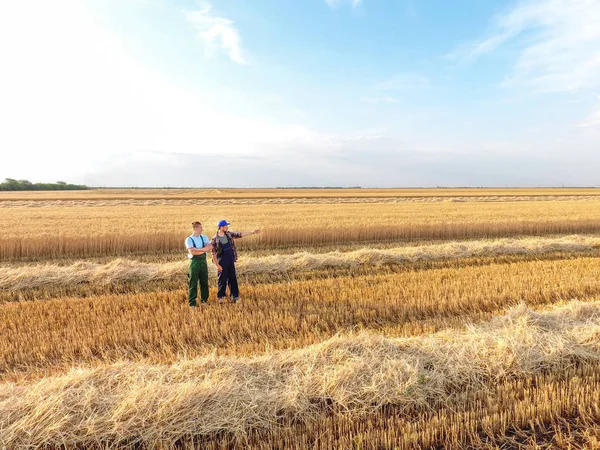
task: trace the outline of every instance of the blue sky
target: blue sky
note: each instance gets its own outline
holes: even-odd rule
[[[6,131],[0,134],[0,176],[38,181],[64,180],[102,186],[227,186],[250,187],[281,186],[573,186],[600,185],[600,0],[435,1],[431,0],[226,0],[222,1],[170,0],[65,0],[53,2],[4,2],[0,8],[0,54],[7,69],[0,74],[0,120]]]

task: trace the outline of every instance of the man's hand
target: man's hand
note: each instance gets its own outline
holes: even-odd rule
[[[261,230],[259,229],[255,230],[251,233],[256,234],[260,234],[261,232]]]

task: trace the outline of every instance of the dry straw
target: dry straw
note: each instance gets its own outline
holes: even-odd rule
[[[575,301],[547,312],[535,312],[522,305],[486,324],[419,337],[393,339],[366,333],[336,337],[304,349],[282,351],[258,357],[209,357],[183,361],[170,366],[123,362],[94,369],[77,368],[64,375],[49,377],[33,383],[0,384],[0,445],[9,448],[37,448],[48,445],[91,445],[98,443],[160,444],[194,436],[213,435],[218,432],[244,433],[253,428],[274,427],[278,419],[285,416],[307,423],[314,420],[323,409],[330,408],[352,415],[373,412],[388,404],[420,409],[452,404],[454,397],[465,392],[477,392],[503,380],[545,373],[560,373],[575,364],[585,362],[596,364],[600,361],[600,302],[584,303]]]
[[[429,261],[464,258],[478,256],[535,255],[553,252],[585,252],[600,247],[600,237],[575,235],[561,238],[532,238],[485,240],[385,249],[362,249],[350,252],[334,252],[319,254],[303,252],[293,254],[241,259],[238,265],[238,272],[248,274],[280,274],[296,271],[309,271],[330,268],[348,268],[366,265],[402,264],[408,262]],[[129,282],[154,282],[171,280],[186,273],[187,261],[164,263],[146,263],[125,259],[117,259],[106,264],[80,261],[66,267],[54,264],[29,265],[18,267],[6,266],[0,273],[0,290],[13,291],[43,287],[64,286],[87,283],[106,284]],[[212,276],[216,274],[215,266],[209,265]]]

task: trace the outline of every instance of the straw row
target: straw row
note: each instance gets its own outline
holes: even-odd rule
[[[255,428],[276,428],[279,420],[290,416],[301,422],[315,421],[325,408],[353,415],[370,414],[387,405],[396,405],[416,410],[447,406],[469,393],[489,390],[495,384],[506,380],[546,373],[561,373],[576,364],[600,364],[600,302],[588,303],[574,302],[548,312],[535,312],[523,306],[485,324],[413,338],[391,338],[365,333],[337,336],[322,343],[302,349],[277,352],[258,357],[208,357],[182,361],[170,366],[126,362],[95,368],[76,368],[66,374],[24,384],[0,383],[0,421],[3,425],[0,443],[8,448],[37,448],[47,445],[85,445],[119,443],[151,445],[225,432],[239,434]]]
[[[311,253],[305,252],[241,259],[238,265],[238,273],[243,274],[283,274],[295,271],[313,271],[328,268],[349,268],[363,266],[400,265],[410,262],[443,260],[485,256],[489,257],[507,255],[538,255],[555,252],[588,252],[600,247],[600,237],[592,236],[575,235],[566,237],[506,239],[452,242],[442,244],[402,247],[386,249],[364,249],[348,252]],[[104,285],[118,283],[137,282],[144,283],[171,280],[185,274],[188,265],[187,261],[163,263],[147,263],[126,259],[117,259],[105,264],[79,261],[70,265],[44,264],[31,264],[18,267],[5,266],[0,273],[0,290],[13,291],[43,287],[68,286],[87,283]],[[212,278],[216,275],[216,267],[209,263],[209,271]]]
[[[578,195],[530,196],[525,195],[521,196],[461,196],[443,197],[428,196],[406,197],[296,197],[292,198],[286,197],[203,199],[146,199],[142,198],[120,199],[85,200],[81,199],[75,200],[4,200],[0,199],[0,208],[40,208],[73,207],[77,208],[86,207],[126,206],[199,206],[208,207],[218,205],[260,205],[337,204],[366,203],[379,204],[417,203],[460,202],[519,202],[540,201],[544,202],[557,201],[567,202],[572,201],[597,201],[598,197],[594,195],[576,196]]]
[[[6,302],[0,307],[0,356],[0,374],[16,379],[28,373],[51,372],[75,362],[101,363],[125,359],[133,361],[149,358],[157,362],[172,362],[183,356],[200,356],[215,350],[222,354],[252,355],[274,349],[297,348],[319,342],[341,331],[369,329],[388,335],[413,335],[431,332],[444,327],[459,326],[466,321],[483,321],[523,301],[534,308],[574,298],[594,300],[600,296],[598,277],[598,257],[522,261],[509,264],[492,264],[397,272],[386,267],[360,275],[350,273],[344,276],[260,284],[241,284],[241,305],[216,305],[216,289],[211,289],[208,305],[194,312],[188,307],[184,279],[179,290],[138,293],[132,285],[125,294],[97,295],[82,293],[75,297],[62,297],[39,301]]]

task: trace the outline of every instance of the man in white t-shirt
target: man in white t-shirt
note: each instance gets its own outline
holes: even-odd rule
[[[188,295],[188,299],[190,307],[197,307],[196,301],[198,292],[198,282],[200,285],[200,298],[201,304],[206,304],[209,296],[208,272],[206,254],[212,250],[212,244],[207,236],[202,234],[203,228],[201,223],[196,221],[192,223],[193,229],[193,234],[186,238],[185,244],[190,262],[188,273],[189,284]]]

